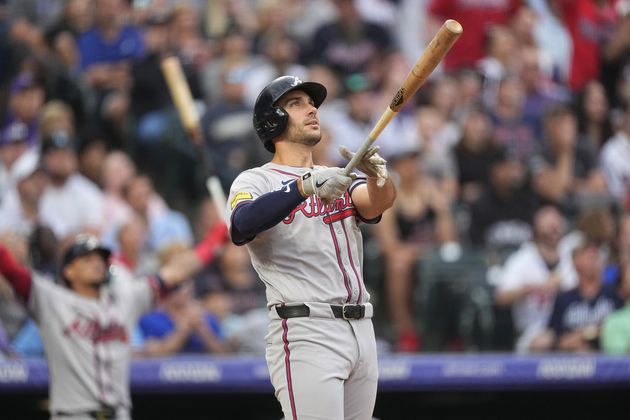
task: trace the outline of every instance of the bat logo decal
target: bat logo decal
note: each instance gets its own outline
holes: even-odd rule
[[[401,87],[396,94],[392,100],[390,104],[390,108],[394,111],[397,112],[401,106],[402,105],[405,91],[404,92],[404,87]]]

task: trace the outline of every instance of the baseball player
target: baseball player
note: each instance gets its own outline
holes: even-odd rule
[[[63,285],[53,283],[19,265],[5,247],[0,243],[0,273],[7,278],[17,294],[26,305],[40,329],[50,372],[50,404],[51,418],[55,420],[109,419],[124,420],[130,419],[129,364],[131,357],[131,334],[140,315],[149,310],[158,296],[167,292],[182,282],[209,260],[212,243],[219,236],[210,234],[197,247],[163,266],[157,275],[127,282],[116,278],[119,274],[108,267],[109,250],[101,246],[96,237],[84,235],[77,237],[64,254],[61,265],[60,275]]]
[[[312,149],[322,137],[316,111],[328,93],[323,85],[285,75],[273,81],[260,92],[254,107],[254,126],[266,149],[274,154],[272,161],[260,167],[244,171],[233,182],[227,204],[228,225],[232,241],[238,245],[247,245],[254,267],[265,285],[270,319],[266,341],[266,358],[272,382],[286,419],[371,420],[376,397],[378,372],[375,339],[371,318],[373,311],[362,277],[362,240],[359,223],[377,223],[383,211],[391,206],[395,197],[394,184],[388,179],[385,163],[374,148],[370,149],[358,167],[368,177],[345,176],[341,168],[313,166]],[[344,148],[341,155],[351,159],[353,153]]]

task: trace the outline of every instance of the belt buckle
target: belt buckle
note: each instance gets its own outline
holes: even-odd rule
[[[345,320],[349,320],[353,318],[348,318],[346,315],[346,307],[351,306],[348,304],[344,304],[346,303],[342,304],[342,318]]]

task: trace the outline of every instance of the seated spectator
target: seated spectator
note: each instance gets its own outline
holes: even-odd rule
[[[505,147],[520,160],[525,161],[531,158],[540,146],[540,141],[537,137],[537,122],[525,113],[525,87],[519,75],[515,73],[505,74],[499,83],[496,96],[496,102],[490,110],[490,115],[493,127],[493,138],[495,143],[500,146]]]
[[[42,164],[48,175],[49,182],[40,201],[40,221],[51,228],[58,239],[62,241],[72,238],[79,232],[88,232],[99,235],[103,226],[103,195],[97,185],[78,173],[78,159],[76,149],[76,139],[65,131],[58,131],[42,139],[41,150]]]
[[[134,163],[128,155],[121,151],[112,151],[107,154],[104,160],[101,168],[100,181],[104,195],[103,211],[104,215],[104,231],[117,227],[129,218],[132,214],[131,208],[124,198],[123,193],[124,186],[131,180],[136,173],[136,168]]]
[[[625,355],[630,354],[630,263],[626,262],[621,266],[619,290],[620,296],[625,300],[625,306],[616,310],[608,315],[603,322],[600,339],[600,346],[602,351],[609,354]]]
[[[157,251],[162,248],[173,242],[180,242],[191,245],[194,239],[190,225],[183,213],[170,208],[164,203],[161,205],[156,205],[155,200],[156,193],[151,180],[147,175],[136,175],[124,186],[124,196],[127,202],[130,206],[135,214],[143,218],[147,222],[149,233],[149,239],[148,246],[150,250]]]
[[[541,340],[545,337],[539,335],[546,327],[554,299],[558,290],[568,288],[559,272],[560,260],[559,243],[565,233],[566,227],[563,215],[554,206],[544,206],[536,211],[533,221],[533,240],[524,244],[515,252],[508,257],[505,263],[498,282],[495,297],[497,303],[501,306],[512,307],[512,317],[517,335],[515,348],[518,352],[545,351],[550,348],[550,344]],[[541,341],[536,341],[536,337],[540,337]]]
[[[28,152],[27,135],[27,129],[26,125],[20,122],[14,122],[3,127],[0,133],[0,202],[3,200],[6,193],[13,185],[12,178],[13,169],[20,158],[29,154],[35,154]]]
[[[433,179],[424,175],[421,168],[419,151],[414,150],[390,158],[389,163],[393,176],[397,178],[397,198],[394,206],[385,212],[380,223],[374,226],[374,234],[383,252],[385,267],[385,286],[388,310],[396,335],[396,349],[400,351],[417,351],[420,347],[420,338],[413,320],[411,302],[411,296],[417,274],[415,270],[417,262],[425,252],[441,244],[456,241],[453,216],[446,195],[436,184]]]
[[[454,151],[457,168],[458,182],[458,197],[460,202],[469,204],[478,200],[482,194],[484,186],[488,184],[488,175],[487,166],[490,161],[494,151],[494,146],[492,142],[490,121],[486,113],[480,107],[472,108],[464,119],[462,135]]]
[[[421,157],[423,170],[425,174],[432,177],[436,182],[439,189],[446,193],[449,202],[456,198],[457,192],[456,164],[452,150],[460,136],[460,130],[458,125],[445,119],[444,112],[433,106],[423,106],[418,111],[417,124],[422,153]]]
[[[45,92],[43,82],[39,76],[31,72],[23,72],[14,77],[10,85],[10,93],[8,101],[8,106],[5,123],[18,122],[26,126],[27,133],[25,138],[26,142],[29,147],[36,147],[39,139],[39,132],[38,128],[39,120],[45,98]]]
[[[624,305],[614,286],[606,285],[602,282],[604,261],[601,254],[600,243],[585,238],[574,250],[573,255],[574,264],[578,275],[578,284],[576,288],[560,293],[556,297],[547,330],[544,334],[548,335],[552,341],[554,350],[568,352],[594,352],[599,350],[600,333],[602,324],[608,315]]]
[[[14,186],[8,190],[0,203],[0,232],[13,232],[29,236],[38,222],[39,218],[39,203],[47,184],[47,177],[45,173],[39,165],[39,156],[32,154],[27,154],[20,157],[13,167],[11,184]]]
[[[112,265],[128,272],[131,277],[138,277],[156,271],[158,265],[154,253],[147,250],[148,236],[148,229],[145,220],[136,214],[135,216],[130,216],[128,220],[121,225],[116,236],[117,244],[111,258]]]
[[[630,165],[627,164],[630,160],[630,102],[626,107],[624,114],[623,121],[619,131],[605,143],[602,147],[600,155],[600,166],[604,172],[608,190],[621,206],[624,206],[630,199],[628,195],[630,188]]]
[[[513,251],[523,243],[531,239],[531,220],[537,205],[535,197],[530,189],[524,165],[505,148],[498,148],[488,163],[488,183],[479,199],[471,205],[470,238],[473,245],[486,247],[490,250],[502,254]]]
[[[201,304],[194,298],[192,286],[186,285],[171,293],[164,301],[162,308],[149,313],[141,318],[138,325],[144,339],[144,345],[141,354],[149,356],[163,356],[181,353],[225,353],[228,349],[223,340],[221,329],[216,316],[204,310]],[[184,250],[185,246],[174,244],[164,249],[161,256],[163,262]]]
[[[565,214],[577,214],[579,208],[598,198],[604,200],[607,194],[605,179],[593,156],[577,138],[577,120],[575,114],[567,105],[557,105],[550,108],[546,113],[544,119],[544,126],[545,146],[541,153],[534,156],[531,160],[531,165],[534,190],[543,200],[554,203],[562,207]]]

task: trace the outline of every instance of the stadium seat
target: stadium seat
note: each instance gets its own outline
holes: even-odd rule
[[[416,320],[421,329],[424,351],[466,351],[487,350],[491,349],[494,321],[491,290],[486,280],[487,268],[483,253],[476,249],[464,248],[458,259],[447,258],[438,250],[425,254],[418,262],[418,284],[414,291],[415,312],[421,318]]]

